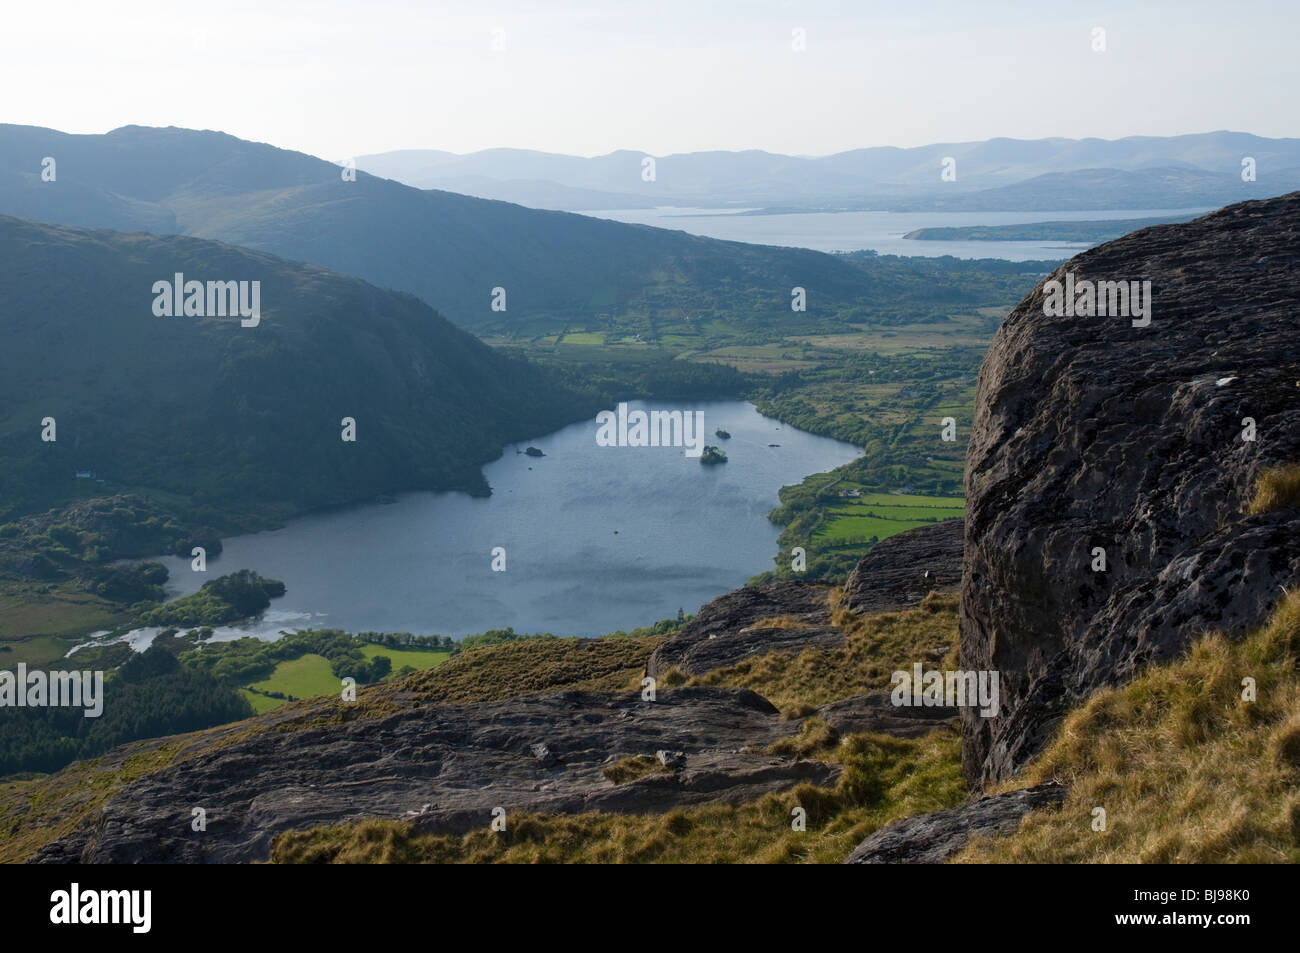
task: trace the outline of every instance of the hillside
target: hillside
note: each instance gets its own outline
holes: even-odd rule
[[[413,293],[463,327],[504,330],[537,325],[562,329],[573,319],[625,313],[658,317],[709,319],[720,314],[789,316],[792,287],[814,288],[808,317],[832,315],[866,298],[871,282],[863,270],[826,254],[704,239],[674,231],[628,225],[571,214],[542,211],[440,191],[423,191],[363,173],[346,182],[339,167],[323,160],[218,133],[169,128],[124,127],[101,136],[68,134],[34,127],[0,125],[0,213],[60,224],[180,234],[219,240],[360,277],[376,285]],[[46,155],[57,160],[57,180],[43,183],[40,164]],[[505,288],[505,310],[493,310],[494,288]]]
[[[1300,858],[1300,680],[1297,676],[1300,562],[1300,357],[1293,340],[1300,194],[1234,206],[1189,223],[1147,229],[1074,258],[1054,274],[1153,281],[1153,320],[1047,316],[1041,284],[1006,319],[982,368],[966,471],[967,519],[905,531],[876,545],[840,589],[801,580],[745,588],[718,598],[673,632],[636,638],[522,640],[465,652],[435,669],[367,687],[354,702],[326,696],[203,732],[123,746],[47,777],[14,780],[0,790],[0,857],[54,863],[108,861],[444,862],[479,861],[941,862],[955,859],[1281,861]],[[899,703],[893,674],[919,668],[999,677],[1001,690],[990,709]],[[213,821],[198,837],[176,823],[175,804],[205,804]],[[1089,828],[1100,802],[1113,826]],[[1243,439],[1243,417],[1254,418],[1256,440]]]
[[[337,504],[404,488],[485,488],[478,467],[498,455],[501,446],[585,415],[592,408],[534,366],[491,350],[411,296],[378,289],[361,281],[216,242],[51,226],[3,217],[0,226],[0,438],[6,453],[0,476],[0,517],[86,495],[140,487],[182,495],[197,507],[283,503],[297,509]],[[240,317],[158,317],[153,286],[180,272],[189,280],[260,282],[260,323],[246,328]],[[342,440],[344,417],[356,420],[356,442]],[[45,417],[56,421],[52,441],[41,439]]]

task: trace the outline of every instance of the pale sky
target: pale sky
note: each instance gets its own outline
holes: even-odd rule
[[[875,145],[907,146],[995,137],[1170,135],[1226,129],[1273,137],[1300,137],[1300,58],[1292,48],[1300,31],[1300,4],[1292,0],[1157,0],[1099,3],[910,0],[842,2],[681,0],[425,3],[414,0],[214,0],[202,3],[101,0],[46,3],[9,1],[0,24],[0,122],[46,126],[69,132],[98,133],[129,124],[215,129],[332,159],[403,148],[434,148],[460,153],[504,145],[589,156],[624,148],[656,155],[714,149],[819,155]],[[1092,51],[1094,27],[1105,29],[1106,51]],[[804,30],[806,51],[791,49],[794,29]],[[500,30],[505,49],[493,50],[493,30]]]

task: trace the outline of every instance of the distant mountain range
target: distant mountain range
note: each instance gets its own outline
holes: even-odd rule
[[[515,149],[491,149],[464,155],[434,150],[405,150],[358,157],[358,168],[420,188],[440,188],[542,208],[577,210],[636,208],[659,205],[842,208],[993,210],[1164,208],[1176,206],[1215,206],[1245,199],[1273,196],[1300,188],[1300,139],[1269,139],[1243,133],[1222,131],[1170,137],[1130,137],[1117,140],[1056,138],[1037,140],[996,139],[905,148],[879,147],[854,150],[823,157],[796,157],[757,151],[688,153],[654,157],[654,180],[643,177],[644,152],[623,151],[587,158]],[[1255,160],[1256,182],[1242,182],[1242,160]],[[955,160],[955,180],[943,181],[941,173],[946,158]]]
[[[332,162],[215,132],[128,126],[103,135],[72,135],[37,127],[0,125],[0,213],[51,223],[159,234],[175,233],[218,240],[360,277],[374,284],[413,293],[457,323],[479,331],[579,321],[613,313],[693,315],[743,306],[748,314],[789,317],[792,286],[809,288],[809,315],[866,299],[870,280],[861,268],[819,252],[718,241],[686,234],[411,187],[361,172],[350,182]],[[46,156],[55,160],[53,182],[41,177]]]

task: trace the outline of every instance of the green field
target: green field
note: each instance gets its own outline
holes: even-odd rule
[[[341,683],[331,670],[330,662],[321,655],[309,653],[292,660],[280,662],[270,677],[251,686],[262,692],[277,692],[300,699],[341,692]],[[401,650],[375,644],[368,644],[362,647],[363,654],[369,659],[383,654],[391,659],[394,674],[407,665],[419,670],[426,670],[442,663],[450,657],[450,652],[426,650]],[[286,699],[270,698],[265,695],[240,689],[240,694],[249,700],[257,714],[285,703]]]
[[[394,674],[407,665],[419,670],[424,670],[442,663],[450,657],[450,653],[446,651],[396,649],[376,644],[367,644],[362,647],[362,653],[368,659],[381,655],[388,656],[392,661]]]
[[[960,497],[942,497],[881,493],[869,493],[857,498],[844,499],[828,508],[829,518],[814,535],[814,539],[832,542],[875,537],[881,540],[898,533],[934,522],[964,516],[964,500]]]
[[[285,703],[282,699],[269,698],[263,695],[250,692],[245,689],[238,689],[237,693],[248,701],[252,707],[255,714],[261,714]]]
[[[559,343],[567,345],[602,346],[606,340],[603,332],[567,331]]]
[[[279,663],[271,676],[260,682],[253,683],[254,688],[268,692],[275,691],[298,698],[307,698],[339,691],[341,682],[332,674],[329,661],[320,655],[309,653],[294,659]],[[266,699],[276,703],[280,700]]]
[[[49,665],[58,661],[87,633],[97,629],[108,628],[122,619],[123,613],[116,604],[77,589],[73,583],[54,584],[12,581],[0,581],[0,668],[13,666],[20,662],[34,666]]]

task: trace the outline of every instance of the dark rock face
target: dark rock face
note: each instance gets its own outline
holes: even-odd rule
[[[772,652],[799,652],[809,648],[833,648],[844,644],[844,633],[831,621],[830,587],[824,584],[786,581],[736,590],[706,604],[690,622],[657,649],[647,665],[647,675],[658,678],[674,666],[688,676],[699,675],[737,663],[743,659]],[[861,615],[913,608],[931,591],[955,590],[961,579],[962,521],[952,520],[900,533],[875,545],[862,559],[844,585],[842,605]],[[755,627],[755,621],[788,616],[800,624],[795,627]]]
[[[240,737],[248,723],[230,728],[230,743],[214,745],[201,756],[149,774],[122,790],[71,834],[41,849],[36,862],[245,862],[267,858],[273,836],[284,831],[373,817],[411,820],[417,832],[461,832],[491,823],[493,809],[571,813],[587,810],[654,812],[697,803],[741,803],[801,782],[834,784],[839,766],[764,753],[769,743],[798,731],[799,722],[783,722],[771,704],[754,692],[741,689],[685,688],[658,692],[656,702],[642,702],[637,694],[563,692],[468,706],[433,708],[408,697],[405,710],[393,715],[285,730],[287,720],[264,715],[267,730]],[[601,769],[624,757],[656,754],[667,747],[673,770],[615,786]],[[191,830],[191,810],[199,806],[206,811],[207,831]]]
[[[913,607],[932,591],[956,591],[960,585],[962,573],[963,538],[963,520],[949,520],[929,526],[922,527],[887,538],[870,549],[847,579],[842,605],[859,614],[871,614]]]
[[[1050,783],[971,801],[957,808],[920,815],[889,824],[864,839],[844,862],[852,864],[880,864],[895,863],[932,864],[943,863],[962,849],[976,836],[1006,836],[1015,832],[1026,813],[1058,803],[1064,799],[1066,790],[1062,785]]]
[[[1244,509],[1258,474],[1269,466],[1300,461],[1300,192],[1277,199],[1236,205],[1186,224],[1146,229],[1077,256],[1049,276],[1057,280],[1151,281],[1154,303],[1149,326],[1134,328],[1130,317],[1046,317],[1041,285],[1004,321],[981,368],[966,470],[967,512],[961,618],[961,667],[1001,671],[1001,715],[991,720],[964,709],[964,768],[973,785],[1006,777],[1041,749],[1065,711],[1097,687],[1125,680],[1144,664],[1173,658],[1207,627],[1240,634],[1263,621],[1285,586],[1300,581],[1300,509],[1248,516]],[[1092,571],[1096,547],[1105,549],[1106,571]],[[1242,440],[1247,416],[1256,422],[1255,441]]]

